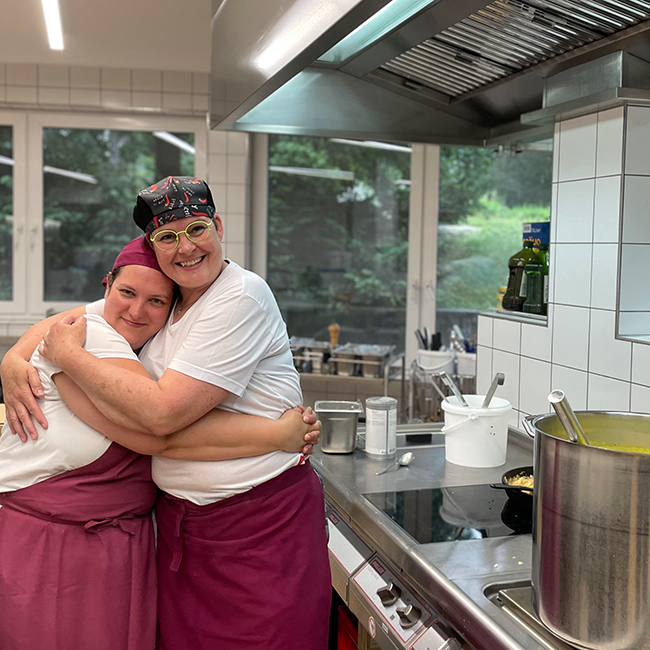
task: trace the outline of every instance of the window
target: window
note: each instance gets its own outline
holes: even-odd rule
[[[478,312],[497,308],[498,289],[508,283],[508,259],[522,248],[522,223],[550,221],[552,175],[552,143],[535,143],[535,149],[513,152],[496,152],[492,150],[456,147],[442,147],[440,154],[440,193],[438,239],[437,304],[436,323],[444,342],[448,343],[450,329],[457,323],[470,341],[476,334]]]
[[[133,204],[138,191],[168,175],[194,175],[194,133],[150,132],[97,129],[44,128],[43,133],[43,165],[44,301],[92,301],[102,296],[101,280],[110,268],[119,250],[129,241],[141,233],[132,220]]]
[[[334,320],[341,326],[340,343],[363,343],[395,345],[398,351],[404,350],[406,307],[410,173],[410,147],[370,142],[274,135],[269,137],[268,262],[267,279],[278,301],[291,336],[308,337],[329,341],[328,326]]]
[[[207,131],[203,119],[155,116],[60,113],[7,111],[0,114],[0,328],[11,336],[18,335],[49,312],[59,312],[102,296],[101,280],[123,245],[140,233],[132,223],[132,213],[137,191],[169,174],[205,176],[207,169]]]

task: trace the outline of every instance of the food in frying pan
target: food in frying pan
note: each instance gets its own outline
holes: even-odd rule
[[[532,475],[524,474],[520,474],[513,477],[509,477],[506,481],[507,484],[513,486],[526,487],[532,489],[534,486],[534,478]]]

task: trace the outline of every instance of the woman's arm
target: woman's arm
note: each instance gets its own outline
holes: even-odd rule
[[[52,326],[39,347],[41,354],[57,366],[79,385],[97,408],[107,417],[116,423],[139,432],[162,436],[178,431],[196,421],[209,412],[231,394],[227,390],[171,369],[165,370],[158,382],[132,371],[129,361],[115,360],[114,364],[96,357],[82,347],[85,338],[86,318],[66,318]]]
[[[157,436],[131,430],[114,423],[99,412],[78,385],[62,372],[53,377],[57,387],[62,397],[70,409],[87,424],[123,446],[142,454],[160,456],[181,460],[223,460],[255,456],[279,450],[312,454],[312,446],[318,442],[320,425],[311,409],[302,414],[297,410],[288,411],[278,420],[262,417],[245,415],[214,409],[193,424],[173,434]],[[137,373],[139,364],[133,361],[133,368]]]
[[[27,435],[36,440],[38,436],[32,417],[45,429],[48,424],[36,399],[43,397],[43,391],[38,372],[29,362],[34,350],[50,327],[67,315],[77,316],[85,314],[85,305],[63,313],[54,315],[30,327],[4,356],[0,365],[0,373],[6,410],[6,419],[13,433],[17,434],[23,442],[27,442]]]

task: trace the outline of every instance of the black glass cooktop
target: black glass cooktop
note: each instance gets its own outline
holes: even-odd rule
[[[428,489],[365,494],[364,497],[380,510],[384,512],[420,544],[450,541],[460,541],[480,538],[505,536],[530,533],[532,526],[532,499],[510,499],[504,490],[495,489],[486,484],[450,488]]]

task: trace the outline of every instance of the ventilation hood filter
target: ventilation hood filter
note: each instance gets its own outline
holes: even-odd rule
[[[523,2],[516,0],[497,0],[384,64],[380,68],[454,98],[458,97],[541,62],[618,32],[650,18],[650,2],[639,0],[530,0]]]

